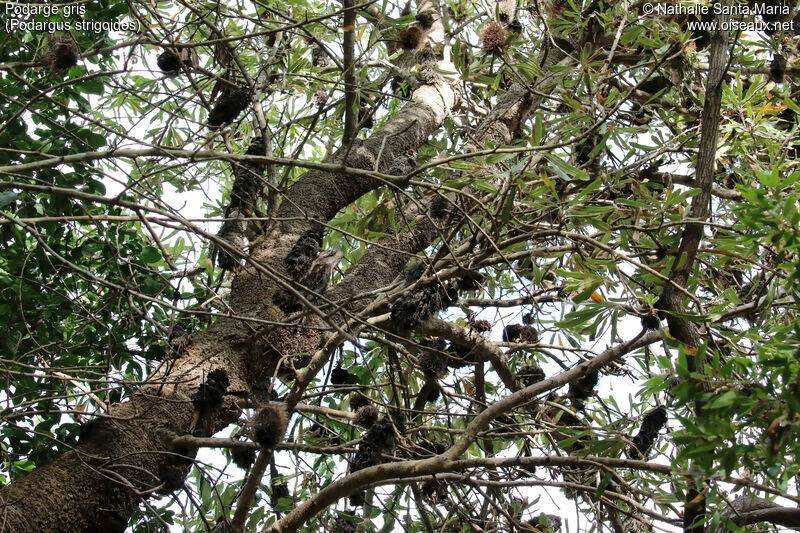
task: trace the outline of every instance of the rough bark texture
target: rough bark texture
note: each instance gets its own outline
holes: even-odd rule
[[[187,434],[195,421],[194,435],[209,436],[235,418],[239,407],[230,395],[220,411],[196,420],[190,397],[212,369],[226,369],[232,392],[241,392],[270,373],[281,356],[317,349],[321,336],[304,328],[283,328],[268,336],[269,342],[254,345],[246,341],[256,330],[249,322],[222,318],[198,336],[169,372],[159,372],[127,403],[113,406],[109,416],[115,420],[101,424],[106,430],[61,457],[0,491],[6,530],[17,532],[67,532],[124,531],[133,510],[149,490],[159,485],[158,473],[178,458],[170,444],[175,435]],[[317,223],[329,220],[343,207],[383,183],[379,179],[335,172],[309,171],[287,193],[278,214],[290,219],[272,230],[253,246],[251,257],[273,272],[284,272],[283,258],[301,233]],[[397,155],[424,142],[440,125],[458,100],[456,91],[442,80],[437,86],[425,86],[416,91],[411,101],[368,140],[333,154],[328,161],[356,168],[385,172]],[[277,284],[251,265],[240,270],[233,283],[230,305],[235,314],[270,320],[280,319],[282,312],[270,302]],[[344,285],[366,291],[379,287],[398,274],[407,260],[407,253],[397,252],[386,259],[387,268],[376,270],[373,265],[365,266]],[[426,225],[428,237],[411,236],[406,247],[411,254],[429,242],[431,228]],[[332,290],[331,297],[339,297],[344,290]],[[373,271],[365,276],[364,269]]]

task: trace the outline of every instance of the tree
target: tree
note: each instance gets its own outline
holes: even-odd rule
[[[119,2],[99,0],[76,7],[18,6],[5,14],[13,23],[0,52],[0,307],[3,319],[3,526],[9,531],[163,531],[176,524],[192,531],[518,530],[561,531],[563,522],[580,520],[617,533],[662,528],[691,532],[732,530],[757,523],[797,527],[798,373],[797,105],[794,96],[795,7],[743,18],[767,31],[736,33],[723,26],[730,14],[647,13],[649,4],[421,1],[409,6],[344,0],[342,6],[308,2]],[[574,512],[548,503],[563,496],[575,501]]]

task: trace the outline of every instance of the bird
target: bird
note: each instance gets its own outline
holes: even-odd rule
[[[303,286],[300,290],[301,294],[309,301],[313,301],[316,297],[325,293],[333,270],[336,267],[343,256],[342,252],[338,250],[327,250],[319,253],[310,266],[305,276],[300,279],[299,283]],[[294,295],[286,291],[279,291],[272,300],[283,312],[288,313],[300,310],[302,307],[300,303]]]

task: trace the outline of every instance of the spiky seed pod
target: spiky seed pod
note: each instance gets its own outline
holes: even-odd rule
[[[250,92],[247,87],[240,87],[226,96],[220,99],[210,113],[208,119],[208,123],[210,127],[217,127],[235,120],[241,112],[248,108],[251,102]]]
[[[785,57],[781,54],[775,54],[770,65],[770,75],[772,80],[776,83],[781,83],[784,81],[785,73],[787,66],[787,61]]]
[[[49,37],[47,50],[44,59],[47,66],[52,72],[60,72],[76,65],[80,55],[79,47],[71,35],[63,33],[55,33]]]
[[[294,279],[298,279],[307,273],[312,263],[319,253],[322,242],[322,233],[318,230],[311,229],[300,236],[287,255],[284,260],[284,264],[290,276]]]
[[[594,371],[586,374],[577,380],[569,384],[569,395],[574,399],[582,400],[590,397],[593,393],[594,389],[597,385],[599,377],[598,371]]]
[[[224,395],[226,394],[229,383],[227,373],[223,368],[218,368],[211,371],[208,375],[205,382],[200,385],[192,397],[192,401],[194,406],[197,411],[203,412],[215,409],[221,406]]]
[[[382,462],[381,453],[391,453],[395,446],[395,434],[392,420],[388,417],[384,416],[381,420],[375,423],[371,426],[363,437],[351,465],[351,472],[355,472],[362,469],[378,464]]]
[[[522,321],[524,325],[531,325],[535,322],[535,318],[533,314],[529,312],[522,315]]]
[[[544,380],[545,374],[542,368],[536,365],[526,365],[521,367],[517,373],[517,377],[526,387]]]
[[[491,322],[487,320],[475,320],[474,318],[470,318],[469,324],[475,331],[479,333],[483,333],[490,332],[492,328]]]
[[[161,467],[159,473],[159,479],[161,482],[162,486],[159,492],[166,494],[182,489],[184,486],[184,481],[188,472],[186,469],[174,464],[169,464]]]
[[[424,374],[429,378],[436,380],[444,378],[447,374],[448,369],[446,356],[439,351],[431,350],[426,350],[420,354],[419,360],[419,364]]]
[[[320,46],[316,43],[312,43],[312,65],[315,67],[323,67],[327,66],[330,62],[330,58],[326,52],[323,47]]]
[[[263,408],[257,412],[252,421],[254,440],[265,449],[272,449],[282,441],[288,424],[288,415],[284,404],[272,403]]]
[[[633,444],[628,451],[628,456],[634,459],[646,459],[651,448],[657,438],[660,431],[666,424],[668,419],[665,406],[659,406],[644,415],[642,425],[639,432],[632,440]]]
[[[404,293],[391,304],[391,321],[400,331],[409,331],[421,321],[426,320],[454,303],[459,299],[455,286],[446,282],[435,286],[428,286],[410,293]]]
[[[231,449],[231,457],[234,464],[244,470],[250,467],[254,462],[256,458],[256,450],[249,448],[236,447]]]
[[[394,159],[387,172],[389,175],[403,177],[415,171],[417,167],[417,153],[415,149],[410,148]]]
[[[335,385],[345,384],[350,381],[351,375],[348,370],[344,369],[338,366],[332,370],[331,377],[331,383]]]
[[[450,201],[446,197],[437,195],[432,199],[430,206],[430,216],[436,220],[443,220],[447,218],[451,212],[452,206]]]
[[[522,24],[518,19],[514,19],[511,23],[508,24],[508,30],[514,33],[518,34],[522,34],[523,30],[523,28]]]
[[[502,54],[506,46],[507,30],[502,26],[493,20],[484,28],[481,34],[481,43],[483,48],[488,52],[494,54]]]
[[[406,430],[406,418],[404,414],[401,410],[396,409],[389,411],[390,418],[385,421],[388,423],[393,424],[396,429],[398,433],[403,434]],[[392,439],[394,438],[394,434],[392,434]]]
[[[430,30],[433,25],[435,21],[435,13],[432,11],[426,11],[416,14],[416,20],[424,30]]]
[[[503,342],[523,343],[532,344],[538,341],[538,331],[531,326],[519,324],[512,324],[505,327],[503,331]]]
[[[398,38],[401,48],[406,51],[414,51],[422,48],[425,43],[427,36],[427,31],[419,24],[413,24],[401,33]]]
[[[356,411],[362,407],[366,406],[371,405],[369,398],[360,392],[356,392],[351,395],[350,402],[350,408],[352,411]]]
[[[378,409],[371,405],[366,405],[361,407],[355,412],[354,423],[359,426],[367,429],[373,426],[377,421],[379,417],[379,413]]]

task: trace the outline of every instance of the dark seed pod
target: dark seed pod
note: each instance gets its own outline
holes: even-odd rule
[[[391,321],[400,331],[409,331],[421,321],[426,320],[456,302],[458,298],[456,287],[452,284],[447,282],[439,285],[425,287],[411,293],[404,293],[391,304]]]
[[[517,373],[517,377],[526,387],[539,382],[545,379],[545,373],[541,367],[534,365],[526,365],[521,367]]]
[[[288,416],[284,404],[272,403],[257,412],[252,421],[254,440],[265,449],[272,449],[281,442],[285,434],[288,422]]]
[[[432,350],[426,350],[420,354],[419,361],[420,366],[424,374],[429,378],[436,380],[444,378],[447,374],[447,356],[440,351]]]
[[[514,19],[508,26],[508,30],[514,33],[518,34],[522,34],[523,30],[523,28],[522,24],[518,19]]]
[[[231,449],[231,458],[235,465],[242,469],[247,469],[253,464],[256,458],[256,449],[236,447]]]
[[[235,120],[241,112],[248,108],[251,102],[250,92],[248,88],[244,87],[239,88],[228,95],[220,99],[210,113],[208,119],[209,126],[213,127],[217,127]]]
[[[450,201],[444,196],[437,195],[432,199],[430,206],[430,216],[436,220],[443,220],[447,218],[451,212],[452,206]]]
[[[371,405],[366,405],[357,409],[355,413],[354,423],[359,426],[367,429],[373,426],[377,422],[379,415],[378,409]]]
[[[77,64],[78,59],[80,56],[80,51],[77,44],[71,35],[62,33],[55,33],[49,37],[47,51],[45,55],[45,62],[50,71],[57,72],[63,71]]]
[[[599,376],[597,371],[586,374],[577,380],[569,384],[569,393],[572,398],[581,400],[589,398],[593,393],[594,388],[597,386]]]
[[[641,323],[644,330],[649,331],[655,331],[661,328],[660,317],[656,314],[648,314],[641,317]]]
[[[668,88],[672,87],[672,82],[665,77],[660,75],[651,77],[638,86],[638,90],[640,90],[651,95]]]
[[[157,57],[157,64],[160,70],[168,74],[175,74],[179,72],[182,65],[187,68],[197,67],[199,63],[199,57],[195,48],[182,46],[178,46],[174,49],[167,48]]]
[[[338,366],[332,370],[331,377],[331,383],[335,385],[346,384],[350,382],[351,374],[347,370]]]
[[[475,331],[479,333],[483,333],[490,332],[492,328],[492,324],[487,320],[478,320],[470,319],[470,325]]]
[[[201,384],[192,397],[193,404],[196,410],[202,412],[215,409],[222,405],[222,400],[230,383],[225,369],[218,368],[209,373],[205,382]]]
[[[309,230],[302,234],[298,239],[284,260],[287,271],[293,279],[297,279],[305,275],[308,271],[313,261],[319,253],[322,242],[322,233],[318,230]]]
[[[532,344],[538,342],[538,334],[537,330],[530,326],[519,324],[512,324],[505,327],[503,333],[503,341],[506,342],[523,343]]]
[[[668,419],[665,406],[659,406],[644,415],[642,425],[638,434],[632,440],[633,444],[628,451],[628,456],[634,459],[646,459],[651,448],[657,438],[660,431],[666,424]]]
[[[535,318],[533,314],[534,313],[525,313],[522,317],[522,321],[524,325],[531,325],[535,322]]]
[[[455,343],[451,343],[446,350],[448,354],[447,363],[449,367],[457,369],[476,362],[475,355],[470,347],[466,347]]]
[[[163,485],[159,492],[166,494],[182,489],[184,486],[184,482],[187,470],[176,465],[164,465],[159,472],[159,479]]]
[[[772,80],[777,83],[781,83],[784,81],[785,73],[787,65],[787,61],[785,57],[781,54],[775,54],[770,65],[770,75]]]

